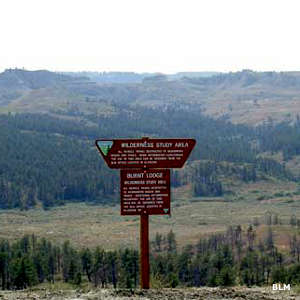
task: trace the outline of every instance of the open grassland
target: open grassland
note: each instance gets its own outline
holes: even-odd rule
[[[294,192],[297,184],[283,183],[272,184],[267,182],[248,185],[241,185],[237,187],[239,194],[217,198],[192,198],[187,196],[189,192],[186,188],[173,191],[172,210],[172,216],[150,216],[150,235],[152,239],[157,232],[165,234],[171,230],[175,232],[179,247],[189,243],[196,243],[200,237],[211,233],[222,232],[230,225],[240,224],[245,227],[252,223],[255,217],[264,225],[267,214],[277,215],[282,225],[274,226],[275,240],[279,246],[284,249],[287,243],[286,236],[293,231],[297,230],[290,227],[289,222],[292,215],[300,219],[300,195]],[[86,246],[93,247],[100,246],[106,249],[113,249],[126,246],[139,247],[139,216],[120,216],[120,206],[111,206],[91,205],[83,203],[72,203],[46,211],[38,208],[27,211],[13,210],[0,210],[0,238],[12,240],[21,237],[25,234],[34,234],[39,237],[46,237],[51,240],[60,243],[69,240],[78,248]],[[266,226],[259,226],[258,231],[259,237],[263,239],[266,232]]]
[[[290,120],[295,119],[296,115],[300,113],[300,102],[298,92],[292,90],[288,91],[284,91],[280,89],[275,92],[268,91],[268,96],[262,96],[260,89],[251,89],[249,88],[242,91],[238,89],[224,92],[219,91],[212,97],[203,101],[203,106],[207,115],[217,118],[225,115],[234,123],[245,123],[251,125],[256,125],[266,120],[270,117],[277,122],[284,120]]]
[[[217,94],[207,99],[202,97],[195,93],[192,98],[201,99],[194,101],[194,104],[201,104],[205,114],[214,118],[219,118],[226,115],[230,121],[236,124],[243,124],[256,125],[266,120],[270,117],[276,122],[287,120],[295,120],[297,114],[300,114],[300,101],[297,95],[293,93],[285,98],[259,98],[259,100],[254,100],[252,94],[240,96],[235,96],[235,94]],[[28,92],[13,101],[7,105],[0,108],[0,113],[14,112],[33,113],[50,113],[58,117],[67,116],[75,118],[79,111],[82,116],[88,115],[92,113],[98,115],[110,115],[114,113],[114,109],[108,101],[100,100],[95,101],[87,100],[84,96],[68,92],[63,89],[57,89],[45,88]],[[161,100],[140,100],[136,102],[147,107],[159,107],[161,104]]]
[[[42,88],[25,92],[19,97],[10,102],[8,105],[0,107],[0,113],[14,112],[25,113],[47,113],[60,118],[77,120],[81,120],[80,116],[87,114],[108,115],[113,113],[113,108],[106,101],[92,101],[86,100],[87,97],[69,91],[65,88]]]

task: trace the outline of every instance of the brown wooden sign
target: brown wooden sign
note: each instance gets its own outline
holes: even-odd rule
[[[115,169],[121,169],[121,182],[120,186],[121,204],[121,215],[140,215],[141,224],[140,229],[141,269],[141,289],[148,289],[150,285],[149,243],[149,215],[157,214],[170,215],[170,172],[169,168],[181,168],[186,161],[196,143],[194,139],[181,138],[177,139],[157,139],[143,138],[141,139],[124,139],[106,140],[102,139],[96,140],[96,145],[98,150],[109,167]]]
[[[135,170],[127,170],[121,170],[121,182],[120,186],[121,202],[121,215],[141,215],[145,214],[150,215],[156,214],[157,215],[166,215],[170,214],[170,170],[168,169]]]
[[[127,139],[105,140],[96,140],[96,146],[109,167],[114,169],[137,168],[181,168],[184,164],[190,154],[196,143],[195,139],[187,139],[183,138],[175,139],[157,139],[143,138],[141,139]]]

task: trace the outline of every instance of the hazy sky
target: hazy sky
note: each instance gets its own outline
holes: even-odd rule
[[[157,72],[171,73],[182,71],[234,71],[243,69],[266,70],[300,70],[300,1],[252,0],[146,0],[21,0],[0,0],[0,71],[9,68],[41,69],[75,71],[79,70]]]

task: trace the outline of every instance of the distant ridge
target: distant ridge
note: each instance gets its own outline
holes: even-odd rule
[[[69,76],[52,72],[45,70],[29,71],[21,69],[7,69],[2,73],[0,73],[0,88],[13,88],[28,89],[26,88],[33,89],[43,88],[45,87],[52,86],[58,83],[61,83],[73,80],[73,78]]]
[[[159,73],[107,72],[64,72],[60,73],[44,70],[30,71],[22,69],[6,69],[0,76],[0,112],[28,112],[49,113],[70,118],[79,117],[84,119],[89,114],[111,114],[121,109],[135,110],[137,106],[165,109],[185,109],[187,113],[198,111],[217,119],[224,118],[236,123],[258,124],[266,120],[270,117],[276,121],[293,121],[300,113],[300,72],[259,72],[248,70],[227,73],[207,72],[182,72],[170,75]]]
[[[219,72],[181,72],[174,74],[168,74],[168,75],[160,73],[146,73],[124,72],[94,72],[84,71],[82,72],[61,72],[60,74],[68,75],[69,76],[78,77],[82,76],[87,77],[96,82],[101,83],[142,83],[145,79],[158,76],[163,75],[165,76],[167,80],[177,80],[185,77],[189,78],[202,77],[209,77],[220,74]]]
[[[300,72],[297,71],[293,72],[276,72],[272,71],[268,72],[257,72],[250,70],[242,70],[244,71],[225,73],[220,73],[213,76],[204,78],[196,77],[188,79],[187,80],[192,83],[199,84],[205,84],[209,85],[233,87],[234,86],[244,87],[256,85],[265,86],[286,87],[296,88],[300,88]]]

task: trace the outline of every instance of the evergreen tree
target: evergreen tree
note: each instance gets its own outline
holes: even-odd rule
[[[177,241],[176,243],[175,235],[171,229],[170,231],[167,235],[167,252],[171,253],[175,253],[177,248]]]

